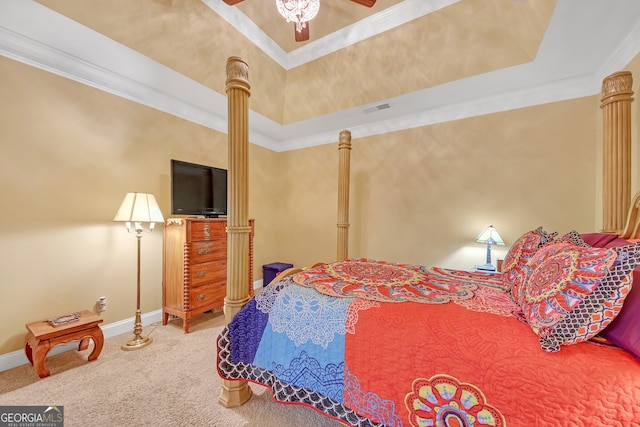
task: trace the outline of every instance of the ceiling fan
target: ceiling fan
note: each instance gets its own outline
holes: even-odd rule
[[[309,40],[309,22],[317,13],[319,6],[320,0],[276,0],[276,4],[279,12],[288,22],[294,22],[295,41],[300,42]],[[376,0],[349,0],[355,3],[368,7],[374,6]],[[244,0],[222,0],[228,5],[232,6]]]

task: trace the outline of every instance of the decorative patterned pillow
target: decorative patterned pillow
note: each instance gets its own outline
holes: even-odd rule
[[[631,288],[631,272],[640,261],[640,243],[620,248],[591,248],[578,246],[567,242],[556,242],[540,249],[527,263],[525,277],[516,299],[527,322],[540,338],[540,345],[543,350],[553,352],[559,350],[560,345],[569,345],[590,339],[607,326],[621,310],[623,303]]]
[[[593,246],[587,243],[586,243],[578,232],[574,230],[571,230],[570,232],[564,235],[560,238],[559,237],[558,241],[568,242],[578,246],[585,247],[591,247]]]
[[[504,286],[512,291],[512,297],[514,292],[518,293],[518,289],[524,278],[524,268],[528,261],[536,252],[540,248],[552,242],[558,233],[548,233],[543,230],[541,226],[536,229],[525,233],[521,237],[516,240],[507,253],[502,264],[502,278]]]

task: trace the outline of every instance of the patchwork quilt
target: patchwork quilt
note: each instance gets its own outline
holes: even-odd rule
[[[500,275],[410,265],[365,259],[350,259],[316,267],[272,283],[254,297],[222,332],[217,340],[218,370],[221,377],[230,380],[247,380],[271,388],[275,401],[307,405],[347,426],[640,426],[640,364],[628,353],[614,346],[588,341],[565,347],[554,354],[541,350],[538,338],[521,319],[519,308],[504,288]]]

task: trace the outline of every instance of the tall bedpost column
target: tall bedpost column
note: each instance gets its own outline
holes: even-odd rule
[[[227,261],[227,287],[224,305],[226,323],[229,323],[249,299],[248,288],[250,259],[249,261],[249,250],[251,229],[248,216],[248,101],[250,94],[247,63],[239,57],[229,57],[226,66],[226,91],[228,99],[228,172]],[[240,406],[250,399],[251,391],[247,382],[224,380],[219,400],[220,404],[228,408]]]
[[[342,261],[348,257],[348,239],[349,217],[349,195],[350,171],[351,132],[346,130],[340,131],[338,148],[339,154],[338,189],[338,207],[337,230],[337,261]]]
[[[631,121],[632,85],[633,81],[631,73],[626,71],[612,74],[603,80],[601,106],[603,114],[603,232],[619,233],[625,226],[627,213],[630,205],[631,189]]]

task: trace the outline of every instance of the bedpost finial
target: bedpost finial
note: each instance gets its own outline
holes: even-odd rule
[[[634,100],[632,97],[634,93],[632,89],[633,85],[633,80],[632,73],[628,71],[622,71],[611,74],[603,79],[601,93],[602,96],[601,101],[601,109],[608,104],[617,101],[626,101],[630,102]]]
[[[351,132],[348,130],[342,130],[339,135],[339,141],[338,148],[340,149],[344,148],[351,149]]]
[[[232,56],[227,59],[226,68],[226,76],[227,74],[226,87],[227,92],[231,88],[240,88],[250,92],[249,71],[249,67],[246,61],[239,57],[235,56]]]

